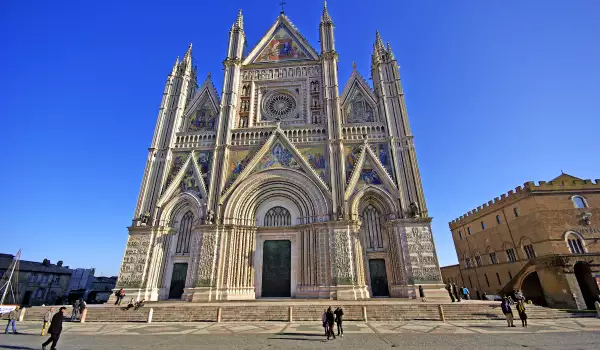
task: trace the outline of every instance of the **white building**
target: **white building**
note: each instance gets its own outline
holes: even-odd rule
[[[191,45],[181,61],[177,60],[168,76],[132,225],[117,285],[129,294],[150,300],[180,298],[191,301],[236,300],[274,297],[364,299],[374,296],[413,297],[419,283],[428,288],[428,297],[447,296],[443,288],[424,196],[397,63],[389,43],[385,46],[378,32],[372,50],[371,88],[355,68],[340,94],[333,22],[325,6],[321,17],[319,50],[312,47],[283,12],[255,47],[247,52],[242,11],[231,27],[224,68],[224,81],[221,94],[214,88],[209,75],[198,89]]]

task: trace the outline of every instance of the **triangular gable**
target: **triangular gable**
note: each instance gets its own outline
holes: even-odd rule
[[[346,84],[341,96],[341,107],[343,111],[344,119],[344,123],[361,122],[374,122],[379,120],[377,113],[377,99],[373,92],[362,76],[361,76],[355,68],[350,78]],[[350,115],[350,109],[355,107],[350,104],[358,101],[363,101],[367,105],[358,104],[357,107],[362,109],[361,111],[357,111],[357,115]]]
[[[225,192],[222,198],[224,199],[231,194],[238,184],[242,182],[252,174],[274,167],[284,167],[302,171],[318,185],[324,193],[330,196],[330,191],[326,184],[301,154],[298,150],[289,140],[279,126],[249,162],[242,172]]]
[[[254,63],[263,63],[302,60],[318,60],[319,56],[315,50],[293,25],[286,15],[281,14],[276,21],[259,42],[251,51],[243,63],[244,65]]]
[[[348,200],[356,188],[359,181],[363,181],[366,185],[382,185],[391,190],[397,191],[397,187],[391,177],[387,172],[373,151],[366,142],[361,146],[362,150],[361,153],[357,161],[349,178],[347,187],[345,193],[345,199]]]
[[[583,180],[569,174],[564,173],[560,173],[562,174],[550,181],[566,181]]]
[[[202,86],[197,90],[187,107],[183,117],[183,121],[181,131],[196,131],[204,129],[212,129],[216,128],[216,118],[218,118],[220,102],[217,91],[212,82],[209,74]],[[205,115],[210,115],[210,119],[207,126],[207,120],[203,119],[197,112],[204,108],[211,112]]]
[[[191,152],[183,165],[160,199],[157,206],[161,206],[174,196],[182,192],[191,192],[196,194],[201,198],[207,198],[207,193],[206,186],[203,179],[202,173],[198,166],[198,162],[195,153]]]

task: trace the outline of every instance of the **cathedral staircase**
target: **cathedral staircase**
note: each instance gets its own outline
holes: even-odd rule
[[[370,301],[337,303],[329,300],[301,301],[251,302],[237,302],[198,304],[166,302],[150,303],[138,310],[124,308],[111,305],[92,305],[87,308],[86,322],[147,322],[150,310],[153,310],[152,322],[256,322],[264,321],[295,322],[319,322],[325,309],[329,306],[335,307],[342,306],[345,313],[345,320],[350,321],[365,321],[397,321],[420,320],[436,321],[487,320],[504,320],[499,302],[465,301],[458,303],[410,302],[388,299]],[[595,317],[595,313],[583,313],[575,311],[560,310],[532,305],[527,305],[528,318],[533,319],[554,319],[576,317]],[[25,310],[24,321],[41,321],[49,307],[32,307]],[[68,319],[71,313],[70,308],[65,313]]]

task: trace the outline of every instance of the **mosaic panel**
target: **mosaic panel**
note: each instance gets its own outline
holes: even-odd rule
[[[290,60],[307,59],[308,56],[303,49],[293,38],[285,27],[279,27],[276,31],[273,37],[258,56],[255,62],[274,62]]]
[[[167,180],[163,189],[163,192],[167,189],[173,180],[179,172],[181,169],[187,158],[189,154],[187,153],[174,153],[173,156],[171,164],[171,168],[167,177]]]
[[[347,146],[346,148],[345,146],[346,168],[346,178],[349,179],[358,161],[360,156],[361,150],[360,146]]]
[[[301,167],[293,156],[291,152],[280,143],[275,143],[269,152],[266,153],[257,165],[256,168],[257,171],[263,170],[274,166],[278,166],[295,169],[301,169]]]
[[[241,151],[232,152],[231,154],[229,170],[230,173],[228,183],[226,184],[231,185],[243,171],[252,158],[249,150],[243,150]]]
[[[329,173],[328,169],[327,154],[324,146],[322,147],[313,147],[299,148],[300,152],[304,158],[320,177],[328,184]]]
[[[197,164],[200,169],[202,173],[203,180],[208,190],[210,179],[211,164],[213,156],[212,152],[208,151],[202,151],[197,153]]]

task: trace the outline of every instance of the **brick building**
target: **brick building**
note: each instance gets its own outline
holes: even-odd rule
[[[475,298],[480,293],[504,295],[518,289],[522,290],[525,296],[536,303],[553,307],[586,309],[594,307],[593,302],[599,299],[600,269],[600,180],[583,180],[567,174],[562,174],[551,181],[529,182],[463,215],[449,223],[460,264],[442,268],[443,281],[467,286]]]

